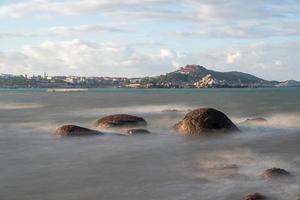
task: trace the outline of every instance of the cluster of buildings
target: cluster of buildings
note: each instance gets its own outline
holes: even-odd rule
[[[135,78],[113,77],[96,77],[74,76],[49,76],[45,73],[42,75],[28,75],[26,74],[22,75],[18,75],[6,74],[0,73],[0,87],[40,87],[44,88],[63,87],[124,87],[137,88],[141,87],[141,78]]]

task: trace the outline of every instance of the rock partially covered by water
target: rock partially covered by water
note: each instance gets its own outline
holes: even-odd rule
[[[96,121],[95,125],[99,128],[109,129],[110,128],[129,128],[142,127],[146,127],[147,125],[147,123],[143,118],[136,116],[125,114],[115,114],[117,115],[112,115],[104,117]]]
[[[265,118],[259,117],[257,118],[251,118],[247,119],[243,122],[241,123],[250,124],[264,124],[268,122]]]
[[[180,110],[176,109],[164,109],[166,110],[162,110],[162,112],[167,113],[171,113],[182,112]]]
[[[291,173],[283,169],[279,168],[269,168],[271,169],[267,169],[262,175],[263,178],[267,180],[270,180],[276,178],[281,178],[291,176]]]
[[[194,110],[185,115],[185,117],[178,123],[174,125],[175,130],[185,135],[200,135],[204,133],[210,132],[221,131],[226,132],[239,131],[239,130],[233,122],[223,113],[215,109],[211,108],[200,108],[195,110]]]
[[[252,193],[248,194],[244,197],[240,200],[261,200],[266,199],[266,197],[260,193],[256,192],[257,193]]]
[[[97,131],[82,127],[75,125],[64,125],[55,130],[55,135],[62,136],[83,136],[98,135],[103,133]]]
[[[146,129],[129,129],[127,132],[127,133],[133,135],[144,134],[148,134],[151,132]]]

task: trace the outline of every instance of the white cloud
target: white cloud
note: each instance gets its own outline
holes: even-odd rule
[[[236,52],[232,53],[228,53],[227,56],[227,63],[230,64],[231,64],[235,62],[240,58],[241,54],[240,52]]]
[[[188,64],[199,64],[215,70],[226,71],[240,71],[250,73],[271,80],[275,79],[279,80],[288,79],[300,79],[300,69],[298,65],[298,59],[300,56],[300,46],[297,42],[292,45],[290,43],[266,44],[260,44],[248,46],[233,46],[222,49],[216,49],[199,52],[187,53],[155,44],[143,44],[99,43],[76,40],[56,42],[48,41],[36,46],[29,45],[24,47],[18,51],[12,51],[0,52],[0,70],[2,73],[29,74],[42,74],[44,71],[51,75],[65,74],[96,76],[142,76],[163,74],[174,70],[174,67],[179,67]]]
[[[252,45],[231,46],[221,49],[214,49],[201,52],[190,55],[187,59],[194,62],[194,63],[198,63],[220,71],[240,71],[252,74],[270,80],[274,80],[295,79],[300,80],[300,70],[299,63],[300,51],[300,47],[299,42],[286,42],[273,44],[264,43]]]
[[[300,79],[299,62],[299,47],[298,37],[300,33],[300,5],[298,1],[292,0],[254,0],[250,1],[238,0],[178,0],[175,4],[174,0],[33,0],[14,3],[0,3],[0,21],[6,21],[7,18],[14,17],[18,23],[36,23],[31,27],[39,27],[43,19],[51,16],[58,20],[63,19],[59,24],[67,23],[76,24],[73,20],[73,15],[78,15],[74,20],[84,15],[83,21],[93,16],[93,22],[97,19],[105,19],[105,24],[92,24],[69,26],[47,27],[47,24],[57,24],[51,20],[44,25],[45,29],[14,32],[7,29],[16,27],[6,26],[7,21],[1,28],[0,36],[6,47],[12,48],[23,42],[36,42],[35,37],[45,37],[52,41],[64,40],[68,38],[89,38],[89,33],[123,33],[116,36],[109,36],[104,38],[113,38],[119,41],[140,41],[135,43],[126,44],[109,42],[101,43],[76,40],[57,42],[48,42],[37,45],[28,45],[16,50],[0,52],[0,71],[8,73],[42,73],[46,71],[50,74],[116,75],[135,76],[158,74],[169,71],[188,63],[196,63],[220,70],[238,70],[260,75],[268,79],[282,79],[280,77]],[[231,40],[222,40],[221,49],[208,50],[209,44],[203,44],[194,38],[223,38],[227,38]],[[268,37],[278,37],[282,43],[275,43],[275,38],[268,38],[269,44],[251,45],[254,41],[263,41]],[[10,42],[14,37],[32,37],[24,39]],[[244,46],[229,46],[231,42],[245,44]],[[207,49],[200,52],[195,52],[198,44],[200,49]],[[159,41],[163,41],[171,45],[161,45]],[[181,38],[191,38],[193,43]],[[188,49],[189,53],[183,52],[179,49]],[[168,34],[161,34],[162,30]],[[105,39],[96,38],[100,41]]]
[[[160,21],[173,20],[183,23],[193,23],[196,30],[179,32],[177,35],[185,36],[212,37],[263,37],[278,36],[299,35],[299,20],[294,20],[300,17],[300,4],[293,0],[284,0],[280,1],[268,0],[254,0],[245,2],[244,0],[180,0],[175,3],[171,0],[129,0],[125,1],[121,0],[64,0],[60,1],[40,0],[30,0],[19,3],[3,4],[0,8],[0,17],[16,17],[28,14],[46,15],[50,13],[58,15],[80,15],[92,13],[109,17],[117,16],[119,21],[129,22],[133,20],[137,22],[141,20],[156,20]]]
[[[73,35],[71,36],[78,35],[92,33],[100,33],[104,32],[117,33],[127,32],[126,31],[125,29],[117,28],[109,26],[97,25],[81,25],[77,26],[65,26],[53,27],[44,29],[34,32],[16,32],[18,33],[12,32],[0,32],[0,38],[4,38],[23,37],[30,37],[49,36],[68,36]]]
[[[162,73],[166,70],[172,70],[172,65],[173,57],[161,59],[162,58],[160,49],[157,49],[156,53],[143,53],[142,48],[144,45],[148,50],[151,43],[147,44],[139,43],[129,44],[107,43],[99,43],[77,40],[65,41],[56,43],[49,41],[36,46],[24,46],[20,51],[0,52],[0,71],[4,73],[27,74],[32,74],[36,73],[41,74],[44,72],[54,75],[64,74],[85,75],[94,76],[92,75],[105,76],[133,76],[150,75]]]

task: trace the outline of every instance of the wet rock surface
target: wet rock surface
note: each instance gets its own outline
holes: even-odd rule
[[[151,132],[146,129],[129,129],[127,132],[128,134],[133,135],[146,134],[150,134]]]
[[[174,125],[174,129],[182,134],[187,135],[200,135],[204,133],[211,132],[215,132],[219,131],[226,132],[230,132],[239,131],[239,130],[235,124],[223,113],[215,109],[211,108],[201,108],[191,111],[187,114],[185,116],[181,121]]]
[[[242,198],[240,199],[243,200],[261,200],[266,199],[266,197],[260,193],[256,192],[254,193],[250,193],[245,196]]]
[[[111,115],[101,118],[100,119],[96,121],[95,126],[99,128],[128,128],[141,127],[145,127],[147,126],[147,122],[143,118],[136,116],[125,114],[117,114],[115,115]]]
[[[287,177],[291,176],[291,173],[283,169],[279,168],[269,168],[271,169],[267,169],[262,175],[263,179],[270,180],[272,179],[279,178]]]
[[[64,125],[58,128],[57,128],[54,134],[58,136],[86,136],[95,135],[99,135],[103,134],[101,132],[90,129],[83,127],[75,125]]]

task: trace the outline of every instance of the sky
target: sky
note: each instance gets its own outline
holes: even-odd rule
[[[95,76],[133,77],[152,76],[167,73],[187,64],[198,64],[210,69],[221,71],[239,71],[249,73],[268,80],[286,80],[291,79],[300,80],[300,0],[169,0],[22,0],[0,0],[0,73],[19,74],[29,74],[66,75]]]

